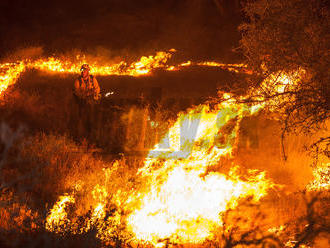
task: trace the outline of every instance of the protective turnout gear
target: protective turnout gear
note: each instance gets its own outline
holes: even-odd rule
[[[100,88],[96,79],[91,75],[86,79],[84,79],[84,78],[80,76],[77,80],[75,84],[75,94],[82,99],[86,100],[87,101],[95,100],[95,101],[99,100],[99,98]]]
[[[90,71],[90,68],[88,64],[83,64],[81,67],[80,71],[86,70]]]
[[[89,75],[90,68],[88,64],[84,64],[81,68],[82,74],[75,82],[74,89],[74,94],[81,99],[91,103],[91,102],[99,100],[100,96],[100,88],[98,83],[95,77],[91,75]],[[84,77],[83,73],[87,70],[88,71],[87,76],[85,75]]]
[[[81,65],[81,75],[75,80],[74,87],[74,98],[76,105],[76,113],[78,118],[77,129],[77,137],[81,137],[83,135],[87,135],[88,138],[93,139],[93,131],[98,129],[96,125],[99,125],[98,110],[98,101],[100,98],[100,88],[98,83],[95,77],[89,74],[90,68],[88,64]]]

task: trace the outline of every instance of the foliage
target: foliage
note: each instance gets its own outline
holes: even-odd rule
[[[329,117],[330,100],[329,83],[330,76],[329,63],[329,11],[326,1],[320,0],[258,0],[247,3],[243,9],[248,20],[239,27],[242,33],[240,45],[249,65],[260,78],[251,84],[251,101],[266,101],[271,103],[272,107],[280,111],[285,125],[285,131],[295,130],[312,131],[319,129]],[[260,84],[260,79],[267,83]]]
[[[206,247],[228,248],[239,247],[266,247],[270,248],[285,247],[322,247],[315,244],[323,242],[324,237],[328,238],[329,232],[328,227],[330,223],[327,207],[329,200],[329,191],[319,192],[310,192],[304,191],[299,193],[295,193],[290,196],[291,201],[294,200],[299,202],[299,211],[294,211],[286,206],[284,211],[290,215],[290,219],[280,220],[281,224],[278,226],[274,225],[274,218],[280,218],[279,210],[280,204],[273,201],[270,203],[276,205],[277,213],[268,212],[263,203],[256,204],[247,199],[241,201],[237,208],[228,210],[220,216],[224,225],[215,231],[213,239],[205,243]],[[274,214],[277,216],[269,216]]]

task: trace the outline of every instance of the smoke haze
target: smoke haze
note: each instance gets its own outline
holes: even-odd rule
[[[238,1],[186,0],[177,1],[173,0],[153,1],[149,0],[133,1],[126,0],[66,1],[47,2],[38,0],[30,1],[16,1],[2,0],[0,4],[2,11],[0,18],[0,33],[2,38],[0,42],[0,57],[13,53],[19,48],[32,47],[43,47],[46,54],[61,53],[77,49],[87,53],[104,54],[115,56],[140,56],[152,51],[174,48],[183,53],[185,57],[190,57],[194,59],[218,59],[230,61],[238,59],[238,55],[232,52],[232,48],[237,47],[240,36],[237,30],[237,26],[242,20]]]

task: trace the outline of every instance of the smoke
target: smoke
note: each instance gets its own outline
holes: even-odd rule
[[[30,46],[32,47],[19,48],[10,53],[7,53],[5,57],[2,59],[6,62],[11,61],[16,62],[14,61],[19,61],[27,59],[35,59],[43,56],[44,52],[44,51],[43,47],[39,46]]]
[[[3,28],[0,32],[2,39],[0,43],[0,54],[10,53],[20,47],[42,46],[46,54],[57,54],[77,49],[87,53],[95,53],[99,55],[111,56],[134,54],[138,56],[157,50],[164,50],[175,48],[194,58],[223,58],[233,59],[234,55],[230,50],[238,44],[239,35],[237,27],[241,19],[236,1],[223,1],[222,13],[218,11],[215,1],[192,0],[178,1],[118,1],[114,0],[110,1],[99,0],[91,2],[60,1],[47,5],[41,2],[31,5],[22,6],[18,3],[4,4],[3,8],[3,15],[0,19],[0,24]],[[28,19],[28,23],[23,20]]]
[[[257,117],[249,118],[243,120],[240,132],[240,140],[238,145],[238,149],[236,153],[238,162],[249,169],[257,169],[267,171],[269,177],[273,179],[275,183],[279,184],[283,186],[283,192],[289,193],[304,190],[306,186],[313,178],[313,167],[314,160],[307,148],[318,139],[321,133],[316,134],[312,137],[301,134],[296,134],[292,133],[287,135],[283,144],[287,156],[287,160],[284,159],[282,151],[281,131],[281,122],[273,120],[268,116],[262,114]]]
[[[25,127],[21,125],[15,130],[14,130],[5,122],[1,122],[0,125],[0,190],[14,183],[15,182],[7,182],[7,186],[3,181],[3,179],[2,170],[7,159],[9,152],[9,151],[14,145],[17,140],[23,136],[23,132],[25,131]]]

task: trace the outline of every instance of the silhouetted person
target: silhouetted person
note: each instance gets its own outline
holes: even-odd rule
[[[85,130],[88,138],[93,138],[91,136],[93,128],[97,128],[98,122],[96,106],[100,98],[100,88],[98,83],[95,77],[90,74],[90,68],[88,64],[84,64],[81,68],[81,75],[75,80],[74,87],[74,97],[76,102],[78,106],[78,122],[82,121]],[[81,135],[78,130],[78,135]],[[79,126],[76,127],[79,129]]]

